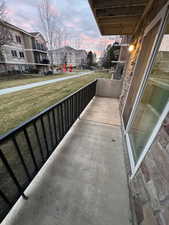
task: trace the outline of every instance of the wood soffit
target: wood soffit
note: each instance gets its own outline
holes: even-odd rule
[[[89,0],[90,5],[92,9],[94,15],[99,28],[102,35],[132,35],[138,23],[144,12],[145,8],[150,0]]]

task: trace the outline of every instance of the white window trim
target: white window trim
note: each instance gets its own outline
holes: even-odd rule
[[[155,40],[151,51],[150,54],[145,71],[143,75],[139,89],[132,108],[132,111],[131,111],[127,126],[126,127],[126,131],[128,131],[129,125],[131,118],[132,114],[133,116],[135,106],[139,96],[140,96],[140,92],[142,88],[143,82],[144,82],[146,78],[145,77],[148,72],[149,75],[149,71],[147,71],[147,70],[151,63],[152,66],[152,63],[149,61],[152,59],[153,53],[154,52],[156,52],[157,47],[158,49],[157,42],[159,40],[159,36],[160,32],[165,24],[165,20],[167,16],[168,7],[169,5],[169,0],[168,2],[162,9],[149,25],[147,27],[145,30],[143,37],[145,37],[150,30],[161,20],[161,25],[160,23],[158,33]],[[123,116],[129,93],[130,88],[132,84],[134,77],[135,76],[133,75],[127,94],[127,96],[124,103],[122,110],[122,119],[123,121]],[[133,73],[134,74],[139,60],[140,55],[143,42],[142,41],[139,51],[134,68]]]
[[[167,115],[169,111],[169,102],[168,102],[163,111],[154,129],[153,130],[153,131],[145,147],[143,152],[142,152],[140,157],[137,163],[133,169],[132,171],[132,175],[130,179],[132,179],[135,175],[141,164],[146,155],[154,141],[154,140],[160,129],[163,122]]]
[[[152,50],[149,57],[141,83],[131,112],[126,128],[126,130],[124,126],[123,115],[125,107],[126,106],[124,105],[122,113],[122,117],[123,129],[126,139],[127,146],[129,157],[132,174],[130,178],[131,179],[134,177],[138,170],[143,160],[151,146],[163,122],[169,111],[169,104],[168,102],[160,117],[145,147],[141,154],[137,163],[135,164],[132,150],[132,146],[131,146],[129,137],[128,132],[132,124],[137,107],[141,99],[146,83],[148,77],[151,71],[154,60],[157,52],[161,43],[166,23],[169,16],[169,0],[167,3],[151,23],[145,30],[144,36],[146,36],[149,31],[161,20],[161,24],[159,26],[158,32],[153,44]],[[137,62],[134,69],[134,71],[135,71],[137,64]],[[127,96],[128,97],[129,92],[128,90]],[[127,100],[127,97],[126,99],[125,105],[126,104]],[[138,60],[139,56],[138,56],[137,61],[138,63]],[[130,87],[132,83],[133,82],[131,82]]]
[[[139,89],[136,96],[130,116],[128,123],[126,127],[126,132],[128,132],[130,128],[138,105],[142,96],[142,93],[144,89],[146,82],[151,70],[154,60],[162,38],[164,29],[168,15],[168,5],[167,3],[167,7],[163,8],[151,23],[146,29],[144,34],[144,38],[152,28],[161,20],[161,24],[159,26],[158,32],[154,41],[147,64],[144,72],[143,77],[140,84]],[[136,67],[135,68],[136,70]]]

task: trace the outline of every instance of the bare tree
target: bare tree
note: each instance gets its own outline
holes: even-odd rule
[[[0,19],[4,19],[5,15],[6,15],[6,4],[4,0],[1,0],[0,3]]]
[[[63,46],[63,40],[64,34],[65,30],[64,32],[64,27],[59,27],[59,25],[55,31],[54,40],[54,46],[53,46],[55,49],[60,48]]]
[[[79,38],[77,39],[75,39],[75,47],[76,49],[80,49],[81,47],[81,39]]]
[[[41,27],[43,31],[43,33],[48,43],[49,55],[51,63],[51,68],[53,71],[54,61],[54,51],[55,49],[60,48],[66,45],[67,45],[68,41],[70,36],[67,29],[66,28],[63,24],[61,20],[61,15],[58,15],[53,8],[53,4],[52,0],[40,0],[40,3],[38,7],[40,22],[41,20]],[[66,61],[66,53],[64,48],[64,61]]]
[[[50,51],[52,49],[53,41],[53,32],[55,27],[55,23],[56,21],[55,16],[54,16],[52,11],[51,10],[51,0],[41,0],[41,1],[38,7],[40,20],[41,21],[41,25],[43,30],[43,34],[44,34],[46,39],[48,42],[48,47]]]
[[[55,48],[57,44],[57,33],[60,21],[58,16],[56,12],[55,14],[54,11],[52,9],[52,1],[50,0],[41,0],[39,5],[38,7],[39,15],[43,32],[44,35],[46,39],[48,44],[49,54],[51,62],[51,67],[53,71],[53,51]]]
[[[10,44],[11,43],[13,39],[12,40],[12,35],[10,31],[6,22],[5,23],[7,13],[6,8],[6,2],[4,0],[0,0],[0,59],[3,60],[3,46],[6,45]]]

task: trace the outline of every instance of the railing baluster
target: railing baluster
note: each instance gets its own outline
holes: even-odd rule
[[[61,103],[61,107],[60,108],[61,112],[61,116],[62,130],[62,139],[65,133],[64,124],[64,112],[63,103]]]
[[[0,195],[3,199],[8,205],[13,205],[11,203],[5,194],[0,190]]]
[[[70,113],[69,109],[70,105],[70,99],[68,99],[67,102],[67,116],[68,130],[69,130],[71,126],[70,123]]]
[[[64,114],[64,136],[66,134],[67,130],[67,124],[66,111],[66,103],[67,99],[66,102],[65,100],[63,105],[64,107],[64,112],[63,110]]]
[[[73,102],[72,101],[72,96],[70,99],[70,123],[72,127],[73,119],[72,106]]]
[[[60,142],[62,135],[61,123],[60,114],[60,104],[56,110],[57,120],[58,128],[59,132],[57,133],[59,134],[58,137],[59,135],[58,139]]]
[[[21,153],[20,149],[16,140],[15,135],[12,139],[13,143],[18,154],[21,161],[26,174],[29,179],[30,181],[31,179],[28,169],[26,165],[23,157]]]
[[[71,108],[72,112],[72,123],[71,126],[73,124],[75,120],[74,115],[74,99],[72,95],[72,105],[71,103],[72,110]]]
[[[77,113],[77,95],[75,93],[74,98],[74,107],[75,119],[77,119],[78,118]]]
[[[23,192],[22,188],[17,179],[7,160],[1,149],[0,150],[0,157],[9,174],[10,174],[10,176],[15,184],[19,192],[23,197],[24,199],[28,199],[27,198]]]
[[[54,110],[53,108],[52,112],[53,120],[54,130],[56,142],[56,147],[58,144],[58,139],[57,132],[58,134],[56,127],[56,120]]]
[[[43,133],[44,138],[46,147],[47,155],[48,157],[49,155],[49,151],[47,139],[46,132],[44,126],[43,118],[41,117],[40,119]]]
[[[70,97],[68,100],[68,106],[67,110],[68,116],[68,128],[72,127],[71,126],[71,122],[69,121],[71,121],[70,108]]]
[[[82,92],[82,112],[84,108],[85,106],[85,102],[84,93],[85,89],[83,89]]]
[[[82,89],[80,92],[80,115],[82,111],[83,102],[82,101]]]
[[[66,100],[65,103],[65,123],[66,133],[69,129],[68,118],[68,100]]]
[[[37,121],[33,122],[33,126],[34,126],[36,136],[39,148],[42,159],[43,163],[45,161],[44,157],[41,143],[38,131],[36,123],[36,122]]]
[[[80,104],[80,92],[79,90],[78,97],[78,116],[80,116],[80,109],[81,111]]]
[[[22,129],[24,130],[24,134],[28,145],[28,148],[30,152],[32,158],[36,171],[38,171],[38,166],[34,155],[31,143],[27,132],[26,128]]]
[[[50,137],[51,141],[52,149],[53,150],[54,145],[52,133],[51,121],[50,117],[49,112],[47,114],[49,127]]]

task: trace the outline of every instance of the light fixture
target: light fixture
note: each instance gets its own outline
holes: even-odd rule
[[[131,52],[134,50],[135,46],[132,44],[130,45],[129,46],[128,51]]]

